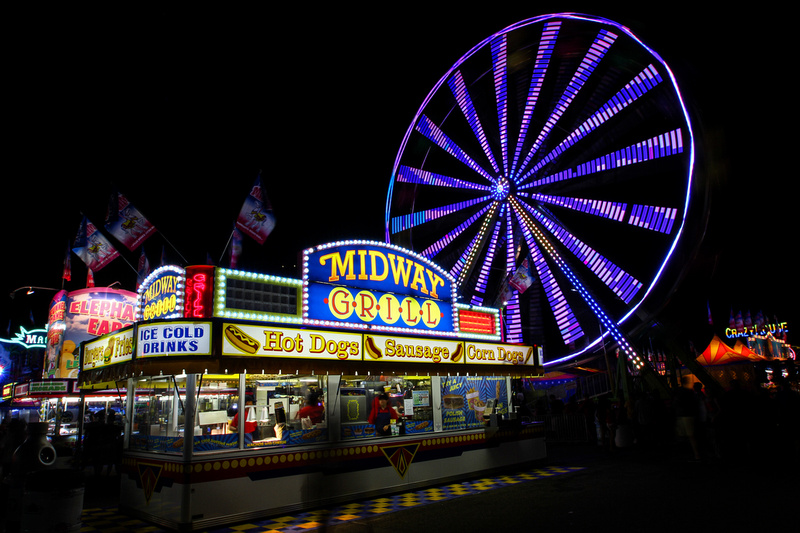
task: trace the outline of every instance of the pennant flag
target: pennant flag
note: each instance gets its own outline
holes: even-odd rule
[[[759,330],[763,327],[766,321],[762,311],[760,310],[756,313],[755,324]]]
[[[147,277],[150,273],[150,267],[149,262],[144,251],[144,247],[142,247],[141,254],[138,262],[137,269],[137,279],[136,286],[137,290]]]
[[[86,287],[89,288],[95,287],[94,275],[92,269],[88,267],[87,276]]]
[[[84,216],[74,243],[73,252],[80,257],[87,266],[94,271],[99,271],[120,255],[117,251],[105,237],[97,229],[88,219]]]
[[[65,256],[63,270],[62,275],[62,279],[66,281],[71,281],[71,252],[70,247],[68,242],[67,244],[67,248]]]
[[[258,175],[248,197],[245,200],[236,222],[236,227],[240,229],[244,234],[256,240],[259,244],[263,244],[274,228],[275,224],[275,218],[264,188],[260,174]]]
[[[230,268],[233,269],[237,268],[238,260],[242,250],[242,235],[240,231],[236,228],[234,228],[232,236],[232,240],[230,258]]]
[[[164,246],[162,244],[162,251],[160,261],[160,265],[158,266],[165,266],[167,263],[166,250]]]
[[[530,272],[528,259],[526,258],[519,266],[514,274],[509,281],[509,284],[521,294],[523,293],[532,285],[533,279]]]
[[[710,306],[710,302],[707,301],[707,305],[708,323],[709,325],[713,325],[713,320],[711,311]]]
[[[744,324],[741,311],[738,311],[735,318],[735,323],[736,329],[739,333],[740,332],[744,330]]]
[[[132,205],[124,195],[114,190],[111,196],[104,228],[132,252],[156,231],[155,227]]]
[[[730,329],[735,329],[736,327],[733,309],[731,308],[730,312],[729,321],[728,325]]]

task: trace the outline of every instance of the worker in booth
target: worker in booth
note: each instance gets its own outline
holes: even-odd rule
[[[373,407],[368,418],[368,423],[374,425],[376,434],[382,436],[391,435],[391,420],[398,420],[398,414],[394,408],[389,405],[389,396],[385,392],[378,395],[378,405]]]

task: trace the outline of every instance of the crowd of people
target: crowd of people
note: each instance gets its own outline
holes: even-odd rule
[[[626,401],[614,400],[610,394],[578,400],[574,394],[565,401],[551,394],[547,400],[541,398],[531,409],[534,415],[578,415],[583,418],[590,440],[600,446],[612,449],[634,445],[645,449],[670,444],[678,444],[692,460],[735,458],[744,454],[772,453],[777,452],[800,457],[800,394],[786,379],[777,377],[769,387],[749,389],[733,379],[721,395],[697,382],[690,388],[680,386],[672,390],[670,399],[663,399],[651,392],[636,392]]]

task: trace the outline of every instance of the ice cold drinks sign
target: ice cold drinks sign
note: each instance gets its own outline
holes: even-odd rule
[[[143,358],[151,357],[211,355],[211,323],[171,322],[168,323],[139,326],[137,330],[137,357]]]

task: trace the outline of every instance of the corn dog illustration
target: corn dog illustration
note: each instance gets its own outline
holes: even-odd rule
[[[258,351],[260,344],[254,339],[245,333],[239,328],[229,323],[224,329],[224,335],[229,342],[242,352],[253,355]]]

